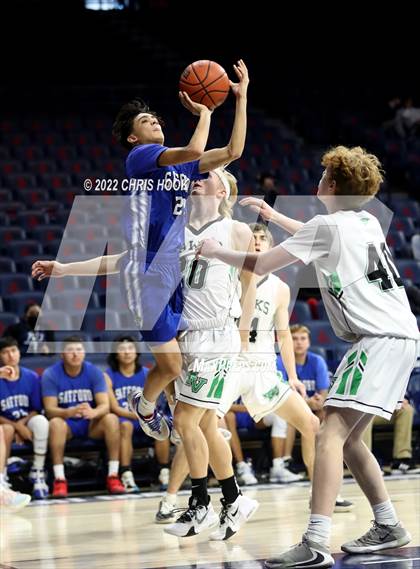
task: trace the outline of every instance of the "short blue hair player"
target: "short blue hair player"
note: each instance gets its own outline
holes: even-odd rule
[[[132,405],[143,429],[148,435],[161,440],[169,437],[170,429],[164,418],[156,409],[156,401],[163,390],[167,388],[181,372],[182,359],[177,340],[178,329],[182,328],[181,317],[183,306],[182,280],[179,257],[184,241],[184,230],[186,222],[185,208],[191,181],[205,177],[206,173],[240,157],[245,144],[248,71],[242,59],[234,67],[239,83],[230,83],[236,98],[236,110],[234,124],[230,141],[225,147],[204,151],[209,133],[211,112],[206,106],[193,102],[184,91],[179,94],[182,104],[200,119],[187,146],[175,148],[164,147],[164,138],[160,118],[140,100],[131,101],[121,108],[114,123],[113,134],[124,147],[130,150],[126,162],[126,169],[131,189],[123,215],[123,228],[129,251],[121,260],[121,274],[129,307],[136,320],[144,341],[148,342],[157,364],[149,373],[142,395],[133,397]],[[166,390],[169,401],[173,404],[173,387]]]

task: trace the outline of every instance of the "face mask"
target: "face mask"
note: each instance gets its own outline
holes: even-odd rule
[[[27,321],[29,325],[33,330],[34,328],[38,318],[38,316],[28,316],[27,319]]]

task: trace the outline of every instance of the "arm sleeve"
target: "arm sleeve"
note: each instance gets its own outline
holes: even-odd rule
[[[316,360],[316,370],[315,387],[316,391],[324,390],[329,388],[330,381],[329,380],[329,376],[328,369],[326,363],[322,357],[318,357]]]
[[[142,178],[147,174],[159,168],[158,161],[160,155],[169,148],[158,144],[145,144],[138,146],[132,150],[127,159],[127,174],[131,177],[135,177]]]
[[[95,366],[92,366],[91,370],[92,378],[93,392],[94,394],[102,392],[108,392],[108,390],[105,378],[101,370]]]
[[[301,227],[293,236],[281,243],[281,246],[288,252],[302,261],[306,265],[314,261],[323,257],[328,257],[332,249],[332,246],[335,235],[338,235],[337,229],[329,225],[324,216],[318,215],[312,219]]]
[[[56,379],[54,375],[50,369],[46,369],[42,375],[41,384],[41,391],[43,397],[49,397],[49,396],[58,398],[58,387]]]

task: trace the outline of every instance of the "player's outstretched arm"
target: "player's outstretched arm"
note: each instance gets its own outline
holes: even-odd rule
[[[31,277],[39,281],[49,277],[54,278],[61,278],[65,276],[91,276],[113,274],[119,272],[119,261],[128,251],[124,251],[123,253],[98,257],[84,261],[68,263],[61,263],[57,261],[47,261],[41,260],[33,263]]]
[[[200,159],[203,155],[207,143],[209,132],[212,112],[206,106],[192,101],[186,92],[180,92],[179,95],[182,105],[193,114],[199,117],[199,121],[193,134],[189,142],[185,147],[169,148],[160,155],[158,161],[159,166],[167,166],[180,164]]]
[[[289,318],[290,288],[283,282],[277,299],[278,303],[275,318],[275,325],[277,340],[283,363],[287,373],[290,387],[305,398],[306,396],[306,389],[304,384],[297,378],[293,341],[290,331],[289,324]]]
[[[242,154],[245,144],[247,125],[247,92],[249,81],[248,70],[243,60],[239,60],[237,65],[233,66],[239,82],[237,83],[230,82],[231,88],[236,97],[236,107],[234,123],[230,140],[227,146],[206,151],[200,159],[199,168],[200,172],[204,173],[218,167],[224,166],[230,162],[239,158]]]
[[[265,275],[279,269],[289,265],[298,261],[299,259],[285,250],[280,244],[266,252],[262,253],[245,253],[236,251],[222,247],[219,242],[213,239],[207,239],[201,242],[196,252],[196,257],[216,258],[227,264],[237,267],[239,269],[249,271],[259,275]]]
[[[253,211],[257,213],[266,221],[273,223],[281,227],[285,230],[293,235],[297,231],[305,224],[287,216],[277,211],[266,203],[263,199],[252,197],[247,197],[239,201],[240,206],[248,206]]]

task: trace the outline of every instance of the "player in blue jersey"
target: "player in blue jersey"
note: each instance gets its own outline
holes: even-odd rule
[[[12,370],[13,374],[7,373],[0,374],[0,422],[3,426],[6,440],[7,452],[7,458],[10,454],[11,445],[14,440],[21,445],[26,441],[31,441],[33,445],[34,455],[33,465],[29,476],[33,486],[33,497],[37,499],[43,499],[47,497],[49,492],[45,479],[44,467],[48,444],[49,423],[45,416],[40,414],[42,407],[40,378],[35,372],[19,365],[20,359],[20,353],[17,341],[10,337],[0,339],[0,365]]]
[[[100,369],[85,360],[85,353],[82,340],[75,335],[64,340],[62,360],[46,369],[43,374],[41,384],[44,408],[50,420],[50,449],[54,473],[53,497],[67,497],[67,483],[64,473],[63,457],[66,441],[74,437],[104,439],[107,447],[109,461],[108,466],[107,489],[112,494],[123,494],[125,490],[118,477],[119,459],[119,424],[117,416],[109,412],[108,390],[104,376]]]
[[[236,110],[231,139],[225,147],[204,151],[209,133],[211,112],[206,106],[193,102],[186,93],[180,93],[181,102],[193,114],[200,117],[193,136],[186,146],[177,148],[164,147],[164,138],[159,117],[140,101],[133,101],[123,106],[116,118],[113,130],[115,138],[130,151],[126,161],[126,168],[132,190],[128,198],[123,218],[124,232],[130,252],[122,259],[121,271],[129,308],[134,315],[144,340],[149,342],[157,364],[149,373],[142,396],[135,404],[135,410],[146,433],[158,439],[169,438],[169,429],[165,420],[154,408],[160,394],[181,373],[182,361],[176,337],[180,328],[183,304],[182,281],[179,260],[179,254],[184,242],[184,229],[186,222],[185,207],[191,181],[205,177],[206,173],[240,157],[244,147],[246,131],[246,97],[249,80],[246,65],[241,59],[234,67],[240,83],[230,85],[236,97]],[[172,390],[166,394],[171,398]]]
[[[141,365],[140,355],[137,351],[135,338],[128,335],[121,335],[116,338],[112,350],[107,359],[109,366],[104,375],[109,387],[110,407],[111,411],[119,417],[121,434],[120,457],[120,465],[121,479],[127,493],[139,492],[131,468],[133,449],[133,435],[142,434],[137,417],[133,412],[129,410],[127,398],[129,393],[134,390],[143,388],[149,370]],[[167,486],[169,479],[169,468],[170,448],[169,439],[163,441],[155,440],[154,448],[156,459],[160,469],[159,480],[162,486]],[[167,407],[166,399],[162,396],[164,404],[158,406],[163,413]]]

